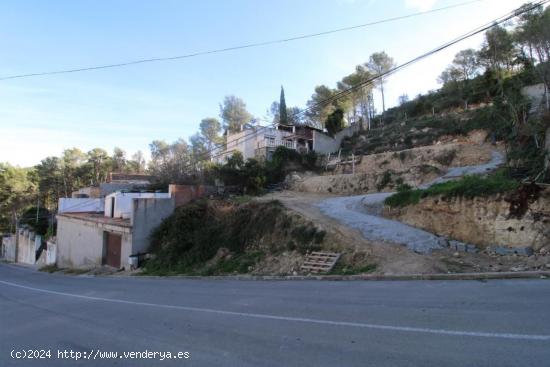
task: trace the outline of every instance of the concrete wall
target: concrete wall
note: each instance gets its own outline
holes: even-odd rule
[[[104,200],[95,198],[59,198],[59,213],[70,212],[104,212]]]
[[[149,237],[151,232],[155,228],[167,217],[173,213],[175,206],[175,202],[172,198],[164,199],[139,198],[133,200],[133,214],[132,212],[133,237],[132,254],[144,253],[149,251],[150,242]],[[127,261],[127,257],[123,260]]]
[[[56,242],[52,241],[48,241],[47,243],[46,260],[46,265],[49,265],[56,264],[57,254],[57,246]]]
[[[247,129],[249,130],[244,130],[227,136],[226,151],[230,152],[234,151],[238,151],[242,153],[244,159],[253,158],[254,156],[254,152],[257,140],[260,135],[263,137],[263,135],[252,129]]]
[[[6,260],[11,262],[15,262],[15,252],[16,244],[15,237],[14,235],[10,235],[8,236],[2,237],[2,242],[1,257]]]
[[[48,241],[46,250],[41,253],[39,258],[36,262],[39,266],[43,266],[52,265],[56,264],[56,245],[54,242]]]
[[[130,228],[109,226],[84,220],[60,216],[58,217],[57,238],[57,260],[56,262],[58,267],[80,268],[90,268],[101,266],[103,262],[104,250],[104,233],[107,229],[110,232],[122,235],[121,262],[122,267],[127,261],[127,257],[131,250],[132,235]]]
[[[104,199],[104,204],[105,210],[104,212],[106,217],[123,218],[130,218],[132,211],[133,199],[138,198],[156,198],[163,199],[171,197],[169,193],[121,193],[117,192],[109,195]],[[114,215],[111,215],[112,208],[111,201],[114,196],[115,200],[115,206]]]
[[[351,137],[354,133],[358,132],[360,127],[358,123],[345,128],[341,131],[337,133],[334,137],[331,137],[322,132],[316,131],[313,132],[313,150],[320,154],[325,154],[337,152],[340,148],[343,139],[347,137]]]
[[[36,260],[36,251],[40,248],[41,242],[41,236],[35,234],[34,232],[27,229],[19,229],[17,236],[17,262],[27,264],[35,264]]]

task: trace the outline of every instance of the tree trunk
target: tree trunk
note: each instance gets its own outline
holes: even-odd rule
[[[383,108],[383,115],[385,112],[385,102],[384,89],[384,85],[382,81],[381,84],[381,92]]]

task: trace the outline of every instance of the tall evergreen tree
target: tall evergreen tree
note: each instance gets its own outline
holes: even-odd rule
[[[285,98],[283,85],[282,87],[281,85],[281,90],[279,108],[279,120],[280,124],[284,125],[288,125],[289,123]]]
[[[223,121],[223,128],[227,130],[231,133],[235,133],[241,131],[242,126],[251,121],[253,117],[246,109],[246,104],[240,97],[232,96],[226,96],[222,104],[220,104],[220,116]]]
[[[385,77],[381,76],[383,74],[395,67],[394,60],[383,51],[374,53],[370,56],[369,61],[365,64],[371,72],[376,75],[381,77],[376,82],[381,92],[383,113],[385,113],[385,100],[384,89]]]

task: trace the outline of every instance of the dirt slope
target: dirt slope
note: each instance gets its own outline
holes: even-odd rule
[[[338,241],[346,245],[347,249],[347,257],[353,257],[359,254],[367,253],[369,257],[364,259],[365,263],[377,263],[377,269],[375,273],[384,274],[409,274],[445,272],[444,264],[439,264],[430,257],[412,252],[405,247],[391,246],[380,241],[369,241],[364,238],[360,231],[347,226],[332,218],[322,213],[317,204],[325,199],[336,197],[332,195],[285,191],[280,193],[270,194],[257,200],[267,200],[276,199],[288,208],[300,214],[325,230]]]
[[[267,195],[256,200],[268,200],[275,199],[281,202],[284,206],[314,223],[327,232],[327,237],[342,243],[341,249],[345,252],[346,259],[355,259],[356,266],[375,263],[377,266],[375,274],[397,274],[448,273],[504,271],[527,270],[545,270],[550,269],[550,255],[540,254],[528,257],[516,256],[498,256],[485,252],[475,254],[469,253],[456,253],[448,248],[435,251],[430,254],[418,254],[403,246],[390,245],[382,241],[370,240],[365,239],[359,230],[351,228],[322,213],[317,204],[328,198],[337,198],[333,195],[285,191]]]
[[[303,174],[292,174],[287,178],[287,182],[293,191],[351,195],[356,194],[393,191],[398,184],[403,183],[416,187],[431,182],[445,173],[449,167],[473,166],[489,161],[494,150],[503,151],[502,147],[484,143],[480,144],[467,140],[410,149],[398,152],[388,152],[364,156],[361,157],[361,161],[357,163],[353,175],[351,165],[342,166],[333,172],[327,172],[323,175]]]

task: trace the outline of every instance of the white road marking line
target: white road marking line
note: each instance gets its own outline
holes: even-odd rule
[[[174,305],[159,304],[124,300],[81,295],[31,287],[5,281],[0,281],[0,283],[5,285],[29,290],[44,293],[89,300],[125,304],[172,309],[187,311],[246,317],[252,318],[274,320],[309,323],[325,325],[343,326],[394,331],[422,333],[456,336],[462,336],[527,340],[550,341],[550,335],[540,335],[505,333],[480,332],[470,331],[461,331],[401,326],[397,326],[352,322],[338,321],[273,315],[230,311],[213,309]]]

